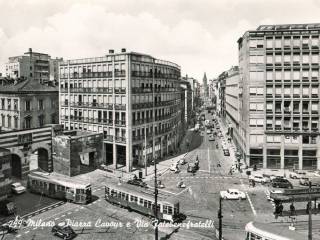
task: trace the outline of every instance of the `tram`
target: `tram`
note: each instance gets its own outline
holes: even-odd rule
[[[149,190],[140,188],[136,186],[125,183],[117,184],[110,183],[105,186],[105,199],[109,202],[120,206],[128,209],[129,210],[133,210],[142,214],[145,215],[154,217],[154,197],[153,190]],[[171,197],[158,196],[157,206],[158,210],[158,219],[163,221],[174,222],[178,222],[184,220],[185,216],[179,212],[179,201]]]
[[[37,193],[53,198],[64,200],[71,202],[82,204],[85,204],[92,201],[92,197],[91,183],[83,183],[82,181],[76,180],[70,177],[55,173],[50,173],[39,171],[34,171],[28,174],[28,180],[27,185],[30,190],[30,192]]]

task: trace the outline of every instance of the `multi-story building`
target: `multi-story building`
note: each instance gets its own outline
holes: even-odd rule
[[[6,76],[10,78],[17,79],[17,78],[22,79],[29,79],[38,81],[40,83],[53,83],[50,85],[54,85],[58,79],[58,65],[63,59],[61,58],[51,59],[50,55],[42,53],[34,52],[29,47],[29,51],[20,56],[9,57],[9,61],[6,65]]]
[[[133,166],[144,166],[149,164],[152,159],[163,157],[177,148],[179,136],[179,130],[181,123],[181,114],[180,67],[173,63],[156,59],[148,55],[131,52],[122,49],[121,53],[115,53],[111,49],[108,55],[102,57],[65,61],[60,64],[60,96],[60,123],[64,125],[65,129],[85,130],[93,132],[104,133],[104,160],[106,165],[111,165],[112,168],[125,167],[125,171],[131,171]]]
[[[255,165],[267,168],[288,168],[313,169],[320,168],[319,128],[319,42],[320,24],[298,24],[296,25],[267,25],[259,26],[255,31],[248,31],[238,40],[239,50],[239,69],[240,73],[239,92],[239,107],[240,115],[239,124],[239,132],[242,139],[242,149],[249,165]]]
[[[188,126],[194,124],[192,117],[194,117],[192,113],[193,113],[192,108],[192,93],[191,86],[189,81],[183,81],[183,79],[180,83],[181,89],[181,121],[184,128],[188,128]]]
[[[13,83],[10,83],[0,86],[0,125],[4,131],[42,127],[46,124],[51,124],[58,123],[59,116],[58,113],[58,87],[44,85],[34,80],[29,79]]]
[[[239,69],[237,65],[226,71],[225,86],[225,117],[226,123],[228,127],[228,132],[231,138],[233,138],[234,142],[239,146],[239,142],[242,138],[239,137]]]
[[[11,166],[10,162],[11,158],[11,152],[8,150],[4,148],[0,148],[0,194],[0,202],[7,199],[11,194],[11,186],[12,182],[11,177]]]

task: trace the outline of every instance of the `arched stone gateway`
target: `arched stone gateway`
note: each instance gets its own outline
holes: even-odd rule
[[[32,170],[36,168],[39,168],[43,170],[48,172],[52,171],[51,152],[51,148],[48,144],[44,143],[34,143],[36,144],[32,144],[30,149],[28,152],[27,159],[28,163],[30,166],[30,170]],[[33,155],[34,153],[38,153],[36,155],[38,156],[34,157]],[[30,161],[36,161],[36,163],[35,164]],[[32,168],[31,166],[32,164]]]

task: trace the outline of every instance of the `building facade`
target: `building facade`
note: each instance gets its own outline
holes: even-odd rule
[[[3,131],[35,128],[44,126],[46,124],[53,124],[58,123],[58,105],[58,87],[48,86],[30,79],[8,84],[0,86],[0,124]]]
[[[255,31],[248,31],[238,40],[239,50],[239,70],[240,74],[239,91],[239,110],[240,114],[239,125],[239,132],[243,142],[242,149],[249,165],[255,165],[267,168],[282,168],[315,169],[320,169],[319,126],[319,42],[320,24],[300,24],[298,25],[267,25],[259,26]]]
[[[185,129],[186,129],[193,124],[194,126],[193,117],[194,117],[192,109],[192,92],[190,82],[186,81],[181,81],[180,85],[181,89],[181,121],[184,128]]]
[[[226,71],[225,86],[225,120],[228,127],[228,132],[231,138],[233,138],[234,142],[238,145],[240,144],[241,139],[239,135],[239,114],[240,116],[239,109],[239,69],[236,65],[230,69],[231,70]]]
[[[11,177],[11,154],[9,150],[0,147],[0,167],[1,165],[0,172],[0,202],[7,199],[11,194],[11,186],[12,182]]]
[[[66,129],[82,130],[103,133],[104,137],[103,143],[105,164],[114,168],[123,167],[128,172],[134,168],[151,164],[152,159],[161,158],[177,149],[181,117],[180,67],[173,63],[156,59],[148,55],[131,52],[122,49],[120,54],[110,50],[108,55],[102,57],[65,61],[60,64],[59,94],[60,104],[60,122]]]
[[[26,79],[35,80],[40,83],[51,83],[51,85],[55,85],[58,80],[58,65],[63,59],[61,58],[51,59],[50,55],[43,53],[33,52],[31,48],[29,48],[29,51],[20,56],[10,57],[8,62],[5,67],[6,71],[6,77],[14,79]]]

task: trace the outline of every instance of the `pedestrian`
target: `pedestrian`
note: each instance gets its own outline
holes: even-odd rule
[[[256,181],[252,180],[252,185],[253,189],[255,186],[255,182]]]
[[[282,203],[280,203],[279,208],[279,212],[281,217],[283,212],[283,207]]]
[[[291,215],[295,215],[295,208],[292,202],[290,206],[290,211]]]
[[[310,208],[310,203],[308,202],[306,206],[306,213],[309,214]]]

